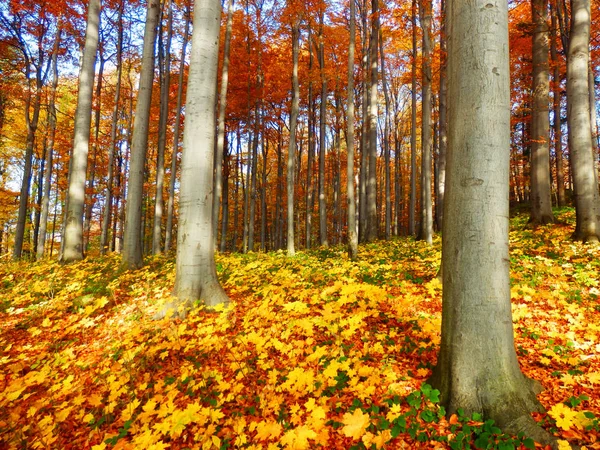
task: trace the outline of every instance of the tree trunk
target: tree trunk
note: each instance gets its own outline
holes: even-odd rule
[[[100,0],[89,0],[85,45],[79,79],[79,85],[77,106],[74,129],[73,153],[70,165],[70,176],[68,192],[65,233],[64,237],[65,241],[61,261],[67,263],[83,259],[84,255],[83,238],[83,228],[85,196],[85,187],[92,108],[92,98],[94,82],[94,69],[98,44],[100,13],[101,4]]]
[[[186,5],[186,22],[182,46],[178,80],[176,113],[172,157],[170,171],[169,189],[167,207],[167,220],[165,236],[165,251],[169,251],[171,248],[173,228],[175,185],[177,169],[177,156],[180,138],[182,101],[183,95],[183,80],[185,69],[185,56],[189,37],[190,25],[190,10],[189,5]]]
[[[300,29],[300,21],[297,19],[293,19],[292,32],[292,46],[293,60],[292,83],[293,87],[290,120],[290,134],[288,151],[287,170],[287,252],[289,256],[295,255],[294,236],[294,187],[296,136],[297,121],[299,110],[299,92],[298,69],[299,51]]]
[[[384,150],[385,184],[385,239],[390,240],[392,233],[392,213],[391,190],[391,155],[390,136],[392,119],[391,118],[391,111],[389,89],[386,76],[385,65],[385,61],[383,39],[381,28],[379,28],[379,43],[381,66],[381,74],[385,103],[385,117],[383,139]]]
[[[175,288],[176,301],[168,305],[157,316],[163,316],[170,310],[180,317],[185,316],[187,308],[195,301],[200,300],[209,308],[229,301],[217,278],[214,256],[213,224],[212,219],[213,172],[216,131],[215,109],[219,46],[219,35],[221,4],[219,0],[195,0],[191,57],[187,89],[186,122],[181,167],[181,181]]]
[[[223,181],[222,177],[223,167],[223,158],[225,150],[225,117],[227,101],[227,96],[229,73],[229,66],[230,46],[232,30],[233,10],[234,0],[228,0],[227,5],[227,18],[223,55],[223,63],[221,75],[221,83],[219,96],[218,117],[217,128],[218,126],[217,145],[215,156],[215,193],[213,197],[212,215],[213,217],[213,229],[218,231],[218,223],[220,203],[223,197]],[[215,249],[217,244],[216,236],[215,232]],[[223,214],[225,217],[225,209],[223,209]],[[223,244],[222,251],[224,251]]]
[[[158,20],[160,11],[160,0],[148,0],[142,59],[142,64],[139,82],[138,96],[134,121],[130,161],[130,171],[127,188],[127,194],[125,226],[122,265],[128,269],[140,268],[143,264],[142,241],[142,214],[144,171],[148,141],[149,120],[154,74],[154,51]]]
[[[100,243],[100,250],[102,255],[106,254],[108,247],[108,237],[113,205],[114,163],[114,157],[117,150],[117,138],[118,120],[120,111],[119,107],[121,90],[122,76],[122,72],[123,36],[124,32],[123,27],[123,20],[124,0],[119,3],[119,11],[117,21],[118,25],[117,36],[117,52],[116,56],[117,70],[117,75],[112,116],[110,140],[110,145],[108,153],[107,174],[107,183],[105,193],[105,201],[102,221]]]
[[[436,199],[436,223],[438,232],[442,230],[446,179],[446,160],[447,138],[447,88],[446,45],[446,6],[447,0],[441,0],[441,6],[442,12],[441,19],[440,42],[440,55],[441,60],[440,64],[439,99],[439,146],[437,187],[438,195]]]
[[[569,139],[569,146],[571,153],[571,163],[573,174],[575,207],[576,211],[576,229],[573,237],[584,242],[600,240],[600,196],[596,179],[595,164],[593,150],[590,115],[588,68],[590,29],[590,0],[572,0],[572,8],[567,70],[567,92]]]
[[[43,192],[41,209],[40,226],[38,237],[36,258],[39,260],[43,258],[46,240],[48,218],[52,175],[53,155],[56,129],[56,95],[58,83],[58,69],[57,62],[62,30],[59,28],[57,32],[52,55],[52,74],[53,74],[48,106],[48,139],[46,152],[46,169],[43,187]]]
[[[223,188],[222,193],[222,213],[221,232],[220,251],[225,252],[227,248],[227,236],[229,217],[229,189],[230,167],[231,154],[228,150],[228,136],[226,133],[223,147],[225,152],[224,155],[223,176],[222,183]],[[215,233],[217,232],[218,228],[215,228]],[[213,219],[213,227],[214,225],[214,217]],[[213,209],[214,207],[214,201],[213,203]]]
[[[368,224],[367,203],[367,189],[368,177],[369,155],[369,109],[370,92],[368,88],[369,66],[369,46],[368,27],[367,0],[364,0],[361,8],[362,38],[362,62],[363,72],[362,95],[362,102],[361,109],[362,115],[360,157],[360,170],[358,187],[359,195],[358,209],[359,229],[359,242],[363,242],[366,240]]]
[[[313,56],[312,45],[308,45],[309,57],[309,72],[308,95],[308,114],[307,112],[308,132],[307,167],[306,174],[306,218],[305,222],[306,234],[306,249],[310,249],[312,244],[312,223],[314,187],[312,182],[315,150],[315,134],[314,125],[315,121],[314,108],[313,85],[312,79],[313,61]],[[308,41],[312,42],[312,35],[310,27],[308,33]]]
[[[483,7],[478,3],[450,2],[448,6],[448,26],[452,31],[448,36],[448,180],[443,228],[443,285],[442,334],[438,362],[429,381],[441,392],[440,400],[449,415],[461,408],[466,417],[477,411],[511,435],[522,432],[540,442],[549,444],[551,437],[537,425],[529,413],[543,410],[533,391],[533,383],[521,373],[515,352],[511,314],[508,241],[509,214],[510,98],[508,42],[508,15],[506,2],[489,3]]]
[[[410,236],[415,236],[416,232],[415,221],[416,199],[416,180],[417,176],[416,159],[417,144],[416,143],[416,135],[417,95],[417,91],[416,74],[417,64],[416,60],[417,56],[417,39],[416,18],[417,0],[412,0],[411,16],[412,28],[412,61],[411,92],[411,139],[410,188],[409,211],[409,222],[408,231]]]
[[[169,108],[171,47],[172,33],[173,11],[172,0],[169,0],[168,6],[167,31],[167,37],[166,44],[163,50],[162,41],[162,31],[160,36],[159,53],[159,61],[160,71],[162,75],[160,82],[160,105],[159,128],[156,174],[156,186],[154,215],[152,239],[152,254],[156,255],[162,253],[162,222],[164,207],[164,200],[163,196],[164,186],[165,164],[165,154]]]
[[[423,32],[422,93],[422,154],[421,185],[421,215],[419,239],[431,244],[433,236],[432,191],[431,193],[432,171],[432,129],[431,125],[432,103],[432,80],[431,57],[432,49],[431,40],[431,0],[420,0],[420,20]]]
[[[326,247],[329,245],[327,233],[327,209],[325,191],[325,170],[326,136],[327,90],[327,78],[325,70],[325,56],[323,28],[324,20],[324,6],[321,2],[319,14],[319,63],[321,82],[320,114],[319,119],[320,123],[319,136],[319,168],[318,172],[319,208],[319,227],[320,245]]]
[[[254,239],[255,231],[256,213],[257,191],[258,150],[259,138],[261,127],[261,122],[262,116],[259,102],[257,101],[254,120],[254,128],[252,144],[252,149],[251,162],[249,166],[250,173],[249,186],[249,201],[248,238],[248,251],[254,251]]]
[[[533,60],[532,59],[533,73],[532,100],[533,104],[531,125],[532,141],[531,156],[531,209],[530,222],[534,224],[554,223],[552,208],[550,172],[549,133],[549,80],[548,47],[549,33],[547,21],[547,0],[532,0],[532,19],[534,26],[532,38]]]
[[[379,24],[379,13],[378,0],[371,0],[372,2],[370,51],[370,77],[369,92],[370,96],[369,105],[369,154],[366,204],[367,218],[367,226],[366,241],[371,242],[378,238],[377,194],[377,138],[378,94],[377,90],[378,84],[378,46]]]

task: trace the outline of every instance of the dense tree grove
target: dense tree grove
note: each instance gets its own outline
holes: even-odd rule
[[[393,2],[260,2],[249,1],[223,6],[218,84],[225,81],[219,97],[218,146],[213,222],[216,248],[226,251],[279,250],[351,242],[348,186],[352,191],[356,233],[361,242],[411,233],[430,242],[432,226],[441,229],[446,153],[445,4],[437,1]],[[158,16],[143,38],[147,3],[115,1],[102,3],[90,124],[75,125],[86,113],[77,113],[79,61],[86,63],[92,55],[83,56],[87,3],[63,0],[56,2],[4,2],[0,3],[2,74],[0,146],[1,251],[18,257],[66,252],[65,260],[82,257],[87,252],[123,251],[125,265],[140,266],[141,256],[172,248],[178,221],[179,161],[184,125],[192,3],[182,0],[158,2],[149,10]],[[511,89],[510,201],[530,204],[533,223],[551,222],[550,204],[575,202],[582,221],[576,236],[582,240],[598,234],[598,146],[594,90],[598,55],[594,20],[599,5],[589,4],[591,29],[571,13],[570,3],[509,1],[509,33]],[[84,205],[67,199],[80,197],[82,170],[86,173]],[[293,89],[294,48],[297,43],[298,90]],[[75,238],[81,247],[71,257],[70,230],[77,230]],[[353,94],[353,124],[348,118],[349,85]],[[590,117],[590,136],[585,140],[583,116]],[[87,157],[78,142],[89,132]],[[574,100],[567,109],[567,98],[577,95],[590,101]],[[142,46],[157,52],[142,59]],[[356,23],[352,46],[348,31],[352,22]],[[353,172],[348,171],[348,154],[353,155]],[[148,109],[147,139],[143,118]],[[589,183],[577,189],[584,176]],[[351,67],[352,80],[343,74]]]

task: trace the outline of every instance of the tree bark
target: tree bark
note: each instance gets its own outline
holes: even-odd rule
[[[370,77],[369,92],[370,96],[369,105],[369,140],[367,192],[366,200],[367,222],[367,226],[366,241],[371,242],[378,238],[377,194],[377,138],[378,94],[377,90],[378,86],[378,46],[379,24],[379,11],[378,0],[371,0],[372,11],[371,18],[370,61]]]
[[[591,17],[589,0],[572,0],[572,6],[567,71],[567,93],[569,140],[569,146],[571,153],[571,165],[573,173],[575,207],[576,211],[576,228],[573,238],[584,242],[600,240],[600,196],[597,185],[591,132],[588,71],[590,28]]]
[[[448,180],[443,228],[443,281],[442,336],[437,365],[429,382],[441,392],[440,400],[449,415],[462,408],[466,417],[477,411],[511,435],[521,432],[541,443],[551,443],[551,437],[537,425],[529,413],[543,410],[535,395],[532,382],[521,373],[515,352],[511,314],[508,241],[509,219],[510,97],[508,41],[508,14],[506,2],[449,2],[448,7],[448,93]]]
[[[293,86],[291,112],[290,117],[290,134],[288,151],[287,170],[287,252],[289,256],[295,255],[294,236],[294,176],[296,140],[296,131],[299,108],[299,92],[298,69],[299,51],[300,29],[300,22],[297,18],[292,25],[292,52],[293,56],[292,85]]]
[[[84,255],[83,238],[83,228],[85,196],[85,188],[92,108],[92,100],[94,81],[94,70],[98,45],[100,12],[101,4],[100,0],[90,0],[88,10],[85,44],[79,79],[79,87],[74,129],[73,153],[70,165],[70,176],[68,192],[65,233],[64,237],[65,241],[61,261],[67,263],[83,259]]]
[[[181,166],[181,181],[175,288],[176,301],[168,305],[157,316],[164,316],[170,311],[183,318],[192,302],[200,300],[209,308],[229,301],[217,278],[214,256],[213,224],[212,219],[213,172],[216,131],[215,114],[219,43],[219,35],[221,7],[220,0],[195,0],[190,66],[187,89],[186,118],[186,127]]]
[[[438,168],[437,187],[438,195],[436,199],[436,226],[438,231],[442,230],[446,179],[447,128],[447,73],[446,40],[446,8],[447,0],[441,0],[441,6],[442,12],[441,19],[440,42],[440,51],[441,57],[440,67],[439,102],[439,141]]]
[[[186,5],[186,22],[182,46],[178,80],[176,113],[172,157],[170,171],[169,192],[167,206],[167,220],[165,236],[165,251],[169,251],[171,248],[173,229],[174,204],[175,190],[175,185],[177,169],[177,156],[180,139],[181,119],[181,113],[183,98],[183,80],[185,69],[185,57],[189,37],[190,25],[190,10],[189,5]]]
[[[234,0],[228,0],[227,5],[227,16],[225,37],[223,55],[223,63],[221,75],[221,82],[218,107],[218,120],[217,124],[218,130],[217,141],[217,145],[215,157],[215,193],[213,197],[212,215],[213,217],[213,229],[218,231],[218,224],[220,204],[223,197],[223,179],[222,174],[223,158],[225,150],[225,117],[227,101],[227,95],[229,74],[230,48],[232,29]],[[215,234],[215,249],[217,245],[216,232]],[[225,209],[223,209],[223,214],[225,217]],[[225,236],[223,233],[223,240]],[[224,251],[223,244],[222,251]]]
[[[419,239],[432,245],[433,233],[432,191],[431,187],[432,183],[432,129],[431,125],[432,105],[432,79],[431,56],[432,51],[431,38],[431,0],[420,0],[420,20],[422,27],[423,34],[422,43],[423,47],[422,66],[422,132],[421,136],[422,148],[421,189],[421,215]]]
[[[532,46],[533,58],[532,62],[533,72],[532,100],[533,104],[531,127],[532,138],[531,159],[531,208],[530,223],[535,224],[554,223],[552,208],[550,172],[549,133],[549,78],[548,47],[549,33],[547,19],[547,0],[532,0],[532,19],[534,27],[532,38]]]
[[[123,20],[124,0],[119,3],[119,9],[117,21],[117,49],[116,60],[117,78],[116,80],[112,118],[110,140],[110,145],[108,153],[107,174],[107,183],[105,193],[105,201],[102,221],[100,243],[100,250],[102,255],[106,254],[108,247],[108,238],[113,205],[114,164],[114,157],[117,150],[117,138],[118,120],[120,112],[119,105],[120,101],[122,77],[122,73],[123,37],[124,33],[123,26]]]
[[[172,0],[169,0],[167,16],[167,38],[165,46],[159,45],[159,63],[161,75],[160,90],[160,105],[159,128],[156,174],[156,186],[154,215],[152,239],[152,253],[155,255],[162,253],[162,223],[164,207],[164,200],[163,196],[164,186],[165,164],[165,154],[169,108],[170,79],[171,61],[171,49],[173,14]],[[162,31],[159,39],[162,44]]]
[[[321,2],[319,14],[319,63],[321,82],[320,114],[319,119],[320,123],[319,136],[319,168],[318,172],[319,208],[319,227],[320,245],[326,247],[329,245],[327,233],[327,209],[325,191],[325,164],[326,142],[327,87],[327,78],[325,70],[325,54],[323,29],[324,19],[324,4]]]
[[[58,83],[58,68],[57,64],[59,47],[62,33],[62,29],[60,27],[57,32],[52,55],[52,74],[53,74],[48,106],[48,139],[46,152],[46,169],[43,186],[43,192],[41,209],[40,226],[38,237],[36,259],[39,260],[43,258],[45,248],[49,210],[50,195],[52,175],[53,156],[56,127],[56,95]]]
[[[132,269],[140,268],[143,264],[142,241],[142,214],[144,171],[148,141],[149,120],[154,74],[154,51],[158,20],[160,11],[160,0],[148,0],[141,69],[133,131],[130,160],[130,173],[127,188],[127,197],[125,217],[125,227],[123,247],[123,258],[122,263],[125,268]]]
[[[417,57],[417,39],[416,18],[417,0],[412,0],[411,16],[412,30],[412,61],[411,92],[411,134],[410,147],[411,145],[410,180],[409,217],[408,232],[410,236],[415,236],[416,232],[415,221],[416,199],[416,180],[417,176],[416,159],[417,144],[416,143],[416,129],[417,125],[416,121],[417,109],[417,85],[416,81]]]

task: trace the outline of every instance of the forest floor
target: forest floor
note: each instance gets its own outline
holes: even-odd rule
[[[360,246],[359,261],[351,262],[342,248],[316,249],[288,258],[284,252],[217,255],[218,274],[233,303],[218,314],[197,309],[184,320],[151,321],[151,316],[170,295],[174,280],[173,257],[150,258],[143,270],[119,272],[119,256],[89,259],[64,267],[53,261],[11,263],[5,258],[0,266],[0,448],[84,449],[243,448],[256,449],[359,448],[535,448],[531,439],[502,435],[493,423],[460,414],[447,418],[437,402],[438,392],[425,384],[435,360],[440,338],[441,286],[435,277],[440,263],[440,240],[432,246],[406,238]],[[516,347],[523,372],[546,387],[539,399],[549,412],[533,416],[542,426],[560,439],[561,448],[577,445],[600,450],[600,248],[569,241],[574,219],[573,209],[556,211],[562,223],[531,229],[524,214],[511,220],[511,290]]]

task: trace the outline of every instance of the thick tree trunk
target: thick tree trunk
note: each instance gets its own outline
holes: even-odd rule
[[[175,293],[177,301],[168,305],[158,316],[163,316],[170,310],[180,316],[185,316],[187,308],[195,301],[200,300],[209,308],[229,301],[217,278],[214,256],[213,224],[212,219],[213,171],[216,131],[215,115],[216,85],[218,66],[219,36],[221,5],[220,0],[196,0],[195,4],[190,67],[187,89],[186,122],[181,168],[181,183],[176,268]]]
[[[569,143],[574,186],[574,196],[576,211],[576,228],[573,238],[584,241],[600,241],[600,196],[597,183],[593,150],[590,115],[588,67],[590,30],[590,0],[572,0],[572,8],[567,70],[567,99],[568,109]]]
[[[173,12],[172,0],[169,0],[168,6],[167,31],[167,39],[163,49],[162,45],[159,45],[159,63],[161,75],[160,86],[160,105],[159,128],[156,174],[156,186],[154,216],[152,238],[152,252],[154,255],[162,253],[162,223],[164,207],[164,200],[163,196],[164,186],[165,164],[165,155],[169,109],[171,47],[172,34]],[[162,32],[160,40],[162,44]]]
[[[213,197],[212,215],[213,217],[213,229],[218,231],[218,224],[220,204],[223,197],[223,190],[224,190],[222,173],[223,171],[223,158],[225,150],[225,117],[227,102],[227,96],[229,73],[229,66],[230,46],[232,30],[234,0],[228,0],[227,5],[227,18],[223,55],[223,62],[221,74],[221,83],[219,95],[217,128],[218,126],[217,145],[215,156],[215,189]],[[215,249],[217,245],[216,232],[215,233]],[[225,217],[225,205],[224,206],[223,215]],[[222,200],[224,205],[225,199]],[[222,252],[224,248],[222,244]]]
[[[124,32],[122,19],[125,0],[121,0],[119,7],[119,11],[117,21],[118,25],[117,36],[117,52],[116,56],[117,72],[111,128],[110,143],[108,154],[107,173],[107,183],[105,193],[105,201],[102,221],[100,243],[100,250],[102,255],[106,254],[108,247],[108,238],[113,205],[114,164],[114,157],[117,150],[117,138],[118,120],[120,112],[119,106],[120,100],[122,77],[122,72],[123,36]]]
[[[423,32],[422,93],[422,154],[421,185],[421,217],[419,238],[430,244],[432,243],[433,233],[432,190],[431,191],[432,179],[432,129],[431,125],[432,105],[432,80],[431,57],[432,49],[431,40],[431,0],[420,0],[420,20]]]
[[[417,7],[416,0],[412,0],[411,16],[412,30],[412,60],[411,91],[411,139],[410,144],[411,148],[410,177],[410,189],[408,227],[408,232],[411,237],[416,235],[415,217],[416,203],[416,181],[417,177],[416,156],[417,147],[416,140],[416,130],[417,124],[416,120],[417,110],[417,85],[416,80],[417,60],[417,45],[416,12]]]
[[[298,71],[299,49],[300,32],[299,28],[300,24],[298,19],[294,19],[295,21],[292,26],[292,44],[293,60],[292,83],[293,87],[292,100],[290,119],[290,134],[288,151],[287,170],[287,252],[289,256],[295,255],[294,236],[294,189],[296,134],[297,121],[299,109],[299,90]]]
[[[443,284],[442,335],[437,365],[429,382],[441,392],[440,400],[449,415],[461,408],[467,417],[476,411],[511,434],[522,432],[540,442],[550,443],[550,436],[537,426],[529,413],[543,410],[535,395],[532,382],[521,373],[515,352],[511,314],[508,245],[509,209],[508,205],[510,140],[510,101],[507,3],[450,2],[448,6],[448,26],[452,31],[448,36],[448,180],[443,228]]]
[[[169,251],[171,248],[173,229],[175,186],[177,167],[177,157],[180,138],[181,120],[181,111],[183,99],[183,83],[185,68],[185,57],[189,37],[190,25],[190,11],[189,6],[186,9],[186,22],[182,46],[178,80],[177,96],[176,113],[172,157],[170,171],[169,191],[167,205],[167,219],[165,237],[165,251]]]
[[[43,186],[43,192],[41,208],[40,227],[38,235],[36,258],[38,260],[43,258],[46,240],[48,218],[52,175],[53,155],[56,127],[56,95],[58,83],[58,67],[57,65],[58,53],[62,30],[58,29],[52,55],[52,81],[48,106],[48,137],[46,153],[46,169]]]
[[[85,45],[82,63],[79,78],[79,87],[74,129],[73,154],[70,163],[70,176],[68,192],[64,246],[61,261],[67,263],[83,259],[84,255],[83,238],[83,228],[85,196],[85,188],[92,108],[92,98],[94,82],[94,69],[98,44],[100,13],[100,0],[89,0]]]
[[[136,110],[134,121],[130,161],[130,171],[127,188],[127,194],[125,226],[122,265],[128,269],[140,268],[143,264],[142,241],[142,214],[144,171],[148,141],[149,120],[154,74],[154,51],[158,20],[160,11],[160,0],[148,0],[141,69]]]
[[[371,242],[378,238],[377,194],[377,138],[378,94],[377,90],[378,84],[378,46],[379,24],[379,13],[378,0],[370,0],[372,1],[370,52],[370,77],[369,92],[370,96],[369,105],[369,140],[367,192],[366,200],[367,224],[366,241]]]
[[[532,38],[533,58],[532,62],[533,74],[532,98],[533,103],[531,127],[532,136],[531,161],[531,209],[530,222],[534,224],[554,223],[552,208],[550,170],[549,133],[549,78],[548,47],[549,33],[547,19],[547,0],[532,0],[532,19],[534,26]]]

